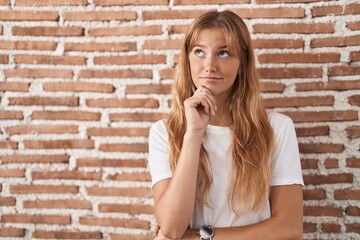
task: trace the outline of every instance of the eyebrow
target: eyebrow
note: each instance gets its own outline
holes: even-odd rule
[[[217,49],[221,49],[228,48],[227,45],[224,45],[216,47]],[[196,47],[207,48],[205,45],[197,44],[193,46]]]

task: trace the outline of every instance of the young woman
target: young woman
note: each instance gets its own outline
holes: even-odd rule
[[[291,119],[279,113],[267,113],[262,104],[260,94],[260,83],[256,72],[254,55],[248,30],[242,19],[231,11],[209,12],[196,19],[189,28],[182,48],[173,90],[174,97],[169,117],[154,124],[150,130],[149,143],[149,165],[152,177],[152,188],[154,196],[154,208],[157,224],[156,239],[222,239],[227,240],[238,239],[302,239],[303,216],[302,187],[303,183],[296,135]]]

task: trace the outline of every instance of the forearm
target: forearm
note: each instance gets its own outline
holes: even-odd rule
[[[199,161],[199,154],[202,140],[202,136],[186,133],[184,136],[183,144],[176,168],[170,181],[166,189],[157,202],[155,206],[155,215],[164,236],[171,238],[180,238],[186,230],[192,217],[196,196],[197,176]]]

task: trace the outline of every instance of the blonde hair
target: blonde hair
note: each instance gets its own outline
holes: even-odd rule
[[[206,13],[194,20],[187,33],[181,51],[173,86],[173,101],[167,124],[169,134],[170,154],[170,163],[172,171],[174,171],[179,157],[186,128],[186,122],[183,101],[192,96],[196,88],[191,78],[188,56],[202,30],[212,28],[220,28],[224,33],[228,47],[236,52],[240,59],[240,68],[232,90],[231,96],[225,104],[224,108],[229,114],[229,127],[232,133],[232,174],[230,182],[228,200],[229,205],[235,214],[239,216],[250,210],[258,210],[269,195],[270,179],[269,159],[273,148],[273,132],[261,100],[260,91],[260,82],[257,74],[252,46],[249,32],[243,20],[232,11],[215,12]],[[198,175],[198,195],[203,203],[209,206],[207,198],[212,181],[211,168],[203,145],[200,151],[200,159]]]

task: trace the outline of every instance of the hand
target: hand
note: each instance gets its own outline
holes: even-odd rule
[[[200,86],[195,92],[193,96],[189,98],[184,101],[185,113],[187,125],[187,131],[192,131],[204,134],[210,118],[210,114],[215,115],[217,108],[215,104],[215,100],[213,95],[211,91],[204,86]]]

